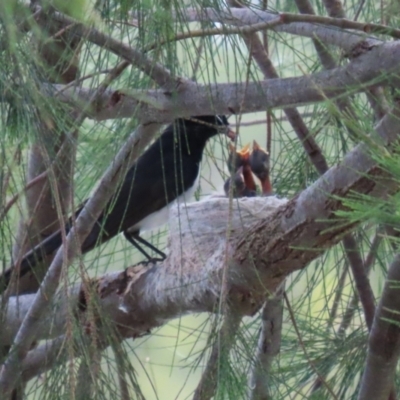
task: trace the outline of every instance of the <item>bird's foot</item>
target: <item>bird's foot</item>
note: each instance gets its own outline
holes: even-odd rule
[[[148,265],[152,264],[154,265],[165,260],[165,258],[163,258],[151,257],[146,260],[142,261],[141,264]]]

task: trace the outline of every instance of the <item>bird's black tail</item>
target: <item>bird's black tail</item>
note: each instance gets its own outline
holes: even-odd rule
[[[22,277],[30,271],[35,269],[38,264],[43,261],[45,257],[55,252],[62,244],[62,237],[61,230],[58,230],[38,244],[26,254],[24,256],[18,265],[18,277]],[[81,249],[82,253],[85,253],[94,248],[100,235],[101,230],[99,224],[95,224],[92,230],[84,242]],[[13,263],[0,277],[0,295],[7,288],[11,281],[12,274],[16,267]],[[72,226],[72,216],[64,227],[66,234],[68,234]],[[75,213],[75,218],[77,218],[83,207],[82,205]]]
[[[32,270],[33,271],[38,264],[43,261],[45,257],[55,252],[62,244],[62,235],[60,230],[55,232],[37,245],[27,253],[24,256],[18,265],[18,271],[17,273],[18,277],[22,277]],[[102,242],[104,238],[100,235],[101,229],[97,223],[83,243],[81,249],[82,254],[86,253]],[[16,265],[12,264],[0,277],[0,295],[7,288],[10,283],[13,271],[16,269]],[[68,234],[71,228],[71,222],[69,221],[65,227],[66,234]]]
[[[62,238],[61,231],[57,231],[41,242],[31,250],[25,254],[18,266],[18,276],[23,276],[41,262],[46,256],[51,254],[55,251],[61,246],[62,242]],[[0,277],[0,291],[3,292],[7,288],[9,284],[14,270],[16,266],[14,264],[6,270],[4,272]],[[67,228],[67,233],[69,230]]]

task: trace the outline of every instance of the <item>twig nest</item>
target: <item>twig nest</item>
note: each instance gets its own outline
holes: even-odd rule
[[[216,268],[215,262],[221,267],[226,259],[231,253],[228,239],[238,234],[256,222],[268,216],[281,206],[286,203],[288,199],[281,199],[274,196],[266,197],[248,197],[232,200],[224,196],[210,196],[199,202],[177,204],[171,208],[169,216],[169,225],[170,231],[168,264],[173,268],[177,268],[178,264],[182,268],[181,272],[187,271],[193,268],[203,268],[205,273],[211,268]]]

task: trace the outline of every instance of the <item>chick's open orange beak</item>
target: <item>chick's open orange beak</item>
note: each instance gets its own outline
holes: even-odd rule
[[[237,154],[240,155],[242,159],[248,159],[250,155],[250,144],[246,144],[241,150],[237,151]]]

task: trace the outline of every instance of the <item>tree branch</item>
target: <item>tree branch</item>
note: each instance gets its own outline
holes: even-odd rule
[[[97,107],[90,110],[90,117],[99,120],[130,117],[136,111],[142,122],[156,121],[162,123],[170,121],[175,118],[216,113],[228,114],[241,112],[246,113],[274,108],[295,106],[326,101],[330,99],[339,99],[343,96],[362,92],[377,85],[390,85],[395,86],[399,84],[397,71],[400,60],[400,42],[391,42],[369,48],[355,58],[346,66],[305,76],[256,82],[246,82],[191,86],[178,93],[172,98],[161,90],[106,91],[97,103]],[[44,86],[43,90],[50,96],[58,95],[62,101],[71,102],[81,109],[83,104],[87,104],[92,94],[92,90],[86,89],[71,88],[61,92],[64,86]]]
[[[253,368],[249,386],[251,391],[250,396],[250,400],[265,400],[272,399],[269,392],[270,382],[269,378],[272,361],[278,355],[280,350],[282,329],[283,309],[283,288],[275,294],[269,297],[262,311],[262,325],[259,337],[255,362]]]
[[[364,29],[369,25],[341,19],[335,19],[327,17],[298,15],[296,14],[286,14],[288,19],[293,18],[293,20],[310,20],[310,22],[294,22],[274,27],[274,31],[279,32],[284,32],[299,36],[307,37],[320,40],[325,43],[337,46],[348,52],[349,52],[359,43],[367,39],[373,43],[377,44],[382,42],[366,34]],[[199,9],[189,8],[185,10],[185,14],[179,14],[179,18],[186,18],[186,21],[191,22],[209,21],[238,26],[245,25],[252,25],[270,21],[276,19],[277,15],[283,15],[271,12],[254,9],[237,9],[233,8],[229,9],[216,10],[211,8],[205,8]],[[361,24],[357,27],[364,31],[345,31],[315,23],[317,19],[326,22],[330,21],[333,24],[343,25],[346,21],[350,22],[348,26],[354,28],[357,24]],[[385,31],[391,31],[384,26],[381,27],[388,30]]]
[[[371,332],[369,338],[369,343],[366,367],[361,382],[361,386],[358,398],[360,400],[377,400],[379,399],[386,400],[389,396],[392,389],[397,365],[400,354],[400,298],[399,293],[400,271],[400,255],[398,254],[394,259],[389,269],[382,297],[377,308]]]

